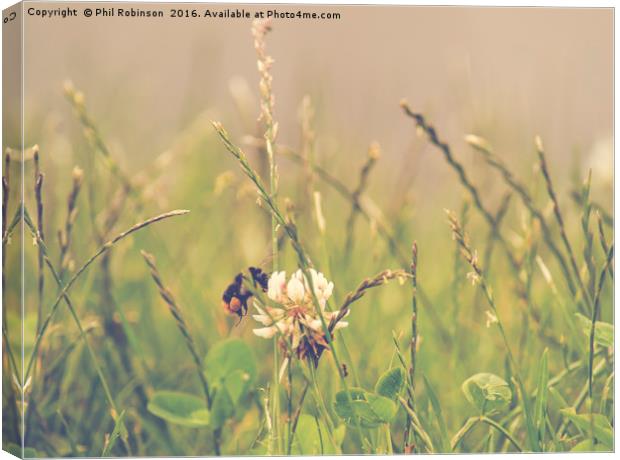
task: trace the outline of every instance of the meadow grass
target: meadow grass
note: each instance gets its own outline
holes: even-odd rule
[[[35,145],[25,155],[8,148],[5,156],[2,205],[4,394],[5,448],[14,449],[23,440],[31,456],[194,455],[588,451],[613,450],[613,291],[614,265],[613,214],[608,210],[609,196],[590,171],[582,171],[582,182],[566,185],[566,171],[546,154],[540,138],[533,139],[531,152],[516,159],[503,158],[480,133],[465,135],[465,144],[449,143],[425,116],[403,101],[400,105],[411,128],[399,135],[424,138],[432,151],[439,154],[456,180],[425,199],[436,210],[421,217],[391,203],[404,203],[405,189],[392,196],[386,192],[392,176],[385,152],[375,142],[354,161],[345,153],[327,162],[316,121],[320,115],[309,96],[300,101],[300,146],[289,146],[279,141],[272,82],[278,72],[268,51],[269,22],[255,22],[252,28],[258,71],[259,123],[226,129],[223,122],[201,118],[180,134],[176,145],[139,171],[124,167],[87,105],[85,96],[70,83],[63,88],[79,129],[73,170],[59,172],[52,153]],[[24,249],[25,318],[18,312],[19,289],[9,267],[18,267]],[[483,160],[483,172],[472,172],[460,149],[472,148]],[[510,162],[535,163],[535,174],[519,178]],[[463,193],[459,212],[442,213],[455,189]],[[19,196],[19,173],[23,165],[26,196]],[[490,178],[492,189],[481,186],[480,176]],[[49,140],[33,139],[41,147]]]

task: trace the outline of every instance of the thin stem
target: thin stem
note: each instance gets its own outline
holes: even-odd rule
[[[187,347],[194,363],[199,380],[202,386],[206,401],[206,406],[210,411],[213,401],[210,393],[208,381],[203,371],[202,362],[196,349],[194,340],[184,318],[183,313],[170,290],[165,285],[156,265],[156,260],[154,256],[144,251],[140,251],[151,273],[153,279],[158,288],[160,295],[166,304],[176,323],[179,330],[183,336]],[[217,428],[214,432],[214,449],[217,456],[221,455],[220,447],[221,439],[221,432]]]
[[[523,203],[535,219],[539,222],[543,237],[547,245],[558,262],[562,270],[571,294],[574,296],[576,291],[568,266],[561,252],[555,243],[554,238],[541,211],[536,206],[532,198],[524,186],[512,173],[500,158],[494,154],[490,145],[483,139],[477,136],[469,135],[465,139],[476,151],[480,153],[487,164],[499,172],[503,177],[505,181],[518,195]]]
[[[360,197],[364,192],[367,187],[368,179],[370,173],[373,167],[376,163],[380,155],[380,147],[376,144],[372,144],[369,149],[367,158],[360,171],[359,179],[357,187],[353,191],[351,196],[352,200],[351,209],[349,216],[346,223],[345,257],[345,261],[349,261],[352,249],[355,221],[360,211],[360,205],[359,203]]]
[[[597,209],[596,213],[598,228],[599,238],[602,250],[603,250],[604,254],[607,254],[609,250],[609,246],[606,239],[604,230],[603,225],[603,221],[600,213]],[[610,263],[608,266],[608,271],[611,279],[613,280],[614,276],[614,272],[613,268]]]
[[[463,439],[471,430],[479,422],[485,423],[499,431],[502,434],[510,441],[519,452],[523,452],[523,449],[510,432],[493,420],[485,416],[478,416],[469,418],[453,438],[451,444],[453,451]]]
[[[568,239],[565,228],[564,222],[548,168],[542,142],[540,138],[536,137],[535,141],[540,164],[541,171],[544,178],[548,194],[552,201],[554,214],[559,227],[561,239],[568,255],[573,273],[582,294],[588,305],[593,309],[593,302],[581,278],[572,247]]]
[[[412,388],[415,388],[416,357],[418,341],[418,325],[417,327],[418,317],[417,298],[416,294],[417,286],[417,261],[418,255],[417,242],[414,242],[412,248],[412,261],[411,265],[412,285],[412,312],[411,321],[412,337],[410,345],[410,357],[411,361],[409,371]],[[414,400],[410,401],[412,409],[415,408],[413,407]]]
[[[472,268],[473,270],[470,276],[474,283],[478,283],[482,289],[488,303],[496,319],[496,323],[504,344],[510,362],[520,390],[525,414],[529,442],[532,450],[539,451],[538,438],[537,433],[533,425],[528,397],[518,364],[513,354],[490,288],[487,283],[482,270],[479,264],[477,255],[470,247],[467,236],[464,232],[455,214],[447,210],[448,217],[452,230],[454,238],[461,247],[463,256]]]
[[[104,244],[77,270],[64,286],[60,282],[59,286],[61,289],[56,299],[50,307],[48,315],[41,325],[41,328],[35,339],[31,356],[26,371],[25,376],[29,375],[40,345],[42,339],[60,302],[64,299],[66,303],[69,303],[67,295],[73,285],[81,275],[85,271],[102,255],[109,251],[115,244],[136,232],[150,225],[165,219],[186,214],[190,211],[184,210],[175,210],[154,217],[146,220],[135,225],[126,230]],[[48,258],[46,262],[51,271],[53,267]],[[30,229],[38,236],[33,225]],[[43,241],[38,240],[38,244],[45,246]],[[24,218],[26,219],[27,213],[24,206]],[[54,269],[52,273],[57,273]]]
[[[36,144],[33,149],[34,151],[34,163],[35,167],[34,176],[34,189],[36,205],[36,222],[37,230],[43,242],[45,239],[43,228],[43,203],[42,192],[44,176],[40,171],[39,148]],[[42,250],[40,247],[37,252],[38,270],[38,276],[37,291],[38,295],[37,310],[37,316],[36,331],[38,332],[41,326],[43,304],[44,298],[44,287],[45,281],[43,255]]]
[[[68,294],[68,288],[69,284],[64,285],[52,263],[48,255],[46,247],[30,217],[25,207],[23,207],[24,215],[24,221],[28,227],[42,252],[44,260],[61,292],[55,304],[50,308],[50,312],[46,319],[42,324],[40,329],[36,337],[34,347],[25,372],[24,381],[27,381],[29,376],[43,336],[61,299],[64,300],[79,331],[80,336],[86,347],[92,363],[95,369],[105,394],[107,400],[112,410],[112,418],[116,421],[120,413],[111,392],[110,387],[105,376],[92,346],[88,340],[84,329]],[[124,439],[123,441],[128,452],[131,456],[131,451],[128,443]]]
[[[593,395],[593,373],[595,328],[598,315],[599,315],[601,290],[602,291],[608,266],[610,265],[613,258],[614,244],[612,244],[609,249],[604,266],[601,271],[596,291],[594,303],[591,320],[591,325],[589,333],[589,356],[588,379],[588,394],[591,400]]]

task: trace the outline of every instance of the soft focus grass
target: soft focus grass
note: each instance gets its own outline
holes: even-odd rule
[[[70,254],[78,267],[98,248],[90,214],[101,224],[122,184],[118,171],[130,178],[135,188],[110,232],[110,237],[138,222],[171,209],[190,209],[190,214],[150,226],[114,246],[110,252],[111,298],[107,296],[101,265],[97,262],[80,278],[70,294],[77,311],[129,431],[127,445],[117,441],[108,453],[142,455],[206,455],[215,452],[210,428],[187,428],[150,416],[135,389],[140,385],[148,398],[157,390],[176,390],[201,396],[201,387],[185,343],[151,279],[139,250],[154,254],[163,279],[180,306],[201,355],[224,338],[239,337],[250,346],[258,364],[258,376],[238,418],[227,422],[222,429],[222,453],[230,454],[262,453],[259,442],[265,439],[263,401],[273,376],[273,344],[251,334],[255,324],[249,315],[238,324],[221,309],[221,294],[235,274],[253,264],[270,270],[270,214],[210,125],[213,113],[206,111],[179,133],[175,142],[161,155],[145,155],[141,162],[124,160],[111,148],[109,154],[120,170],[115,171],[79,121],[66,110],[73,156],[56,159],[54,135],[31,123],[28,142],[39,144],[43,174],[44,228],[52,262],[58,261],[56,231],[64,225],[73,165],[85,170]],[[441,449],[441,431],[424,378],[430,383],[439,402],[450,439],[477,411],[463,395],[461,383],[480,372],[493,373],[510,382],[506,351],[495,326],[486,327],[488,306],[481,291],[466,278],[471,269],[460,255],[443,209],[454,209],[481,258],[490,243],[489,228],[446,163],[447,180],[436,183],[433,190],[419,188],[406,169],[425,174],[420,152],[431,150],[439,162],[440,153],[417,134],[412,121],[410,130],[396,134],[413,140],[409,155],[380,157],[362,196],[373,199],[396,239],[400,251],[408,257],[413,240],[419,247],[418,280],[428,299],[419,299],[419,336],[415,388],[416,410],[437,451]],[[539,381],[540,358],[547,348],[549,380],[560,374],[572,361],[583,361],[555,387],[570,407],[588,380],[588,336],[580,329],[573,335],[562,309],[572,318],[579,309],[529,212],[514,193],[501,229],[516,259],[527,261],[517,276],[496,242],[490,264],[482,266],[528,392],[533,394]],[[99,456],[115,426],[98,377],[66,307],[62,305],[44,339],[27,392],[26,445],[47,456]],[[314,265],[335,282],[335,306],[364,279],[386,268],[409,268],[393,255],[377,230],[377,223],[357,218],[350,260],[345,260],[346,221],[352,205],[317,175],[312,185],[321,195],[327,231],[322,235],[305,189],[308,174],[282,150],[276,150],[279,178],[278,201],[283,208],[286,199],[293,204],[300,236]],[[352,307],[348,328],[342,332],[351,358],[338,357],[350,368],[349,386],[356,372],[361,388],[372,389],[380,375],[398,363],[392,334],[406,351],[411,334],[411,286],[395,282],[369,292]],[[569,192],[580,189],[589,172],[576,160],[571,171],[565,161],[549,161],[568,235],[583,279],[588,287],[581,217],[584,209],[572,200]],[[463,162],[486,207],[495,212],[509,186],[460,139],[448,139],[456,158]],[[528,189],[560,246],[559,233],[532,140],[532,150],[504,160]],[[256,144],[257,130],[252,121],[260,109],[251,106],[242,114],[230,107],[220,107],[224,124],[232,126],[231,138],[247,152],[250,161],[268,184],[265,154]],[[353,192],[366,156],[365,149],[324,153],[318,132],[314,164],[328,171]],[[549,419],[543,449],[568,450],[591,435],[559,413],[562,405],[549,396],[545,409]],[[26,235],[24,349],[27,363],[35,338],[37,294],[37,248]],[[513,450],[491,426],[478,424],[456,449],[462,452]],[[330,407],[341,384],[328,352],[316,371],[321,393],[335,425],[343,424]],[[593,410],[609,419],[610,405],[600,399],[613,369],[613,349],[597,349],[604,364],[594,379]],[[373,433],[368,444],[361,443],[353,426],[348,428],[341,448],[344,453],[381,452],[381,443]],[[597,285],[604,262],[594,210],[589,221]],[[402,407],[390,426],[394,452],[402,452],[407,419]],[[608,275],[601,292],[600,320],[612,323],[612,284]],[[591,198],[610,212],[611,188],[592,177]],[[25,206],[34,216],[33,161],[25,157]],[[7,308],[8,333],[12,349],[20,350],[18,309]],[[289,273],[298,267],[290,242],[284,237],[279,265]],[[528,446],[525,423],[522,418],[504,425],[523,446]],[[516,276],[531,284],[529,304],[521,305],[515,294]],[[540,256],[552,274],[559,293],[555,296],[534,257]],[[46,271],[45,313],[58,293],[52,279]],[[492,417],[498,422],[520,402],[514,385],[511,407]],[[316,401],[309,396],[302,413],[318,415]],[[302,373],[294,367],[295,399],[301,390]],[[15,286],[10,286],[4,304],[16,305]],[[614,240],[611,226],[603,225],[608,245]],[[591,414],[588,397],[577,413]],[[16,263],[16,253],[8,251],[7,268]],[[564,422],[567,428],[561,437],[551,437]],[[96,127],[101,121],[84,105]],[[533,308],[546,338],[538,333]],[[113,134],[100,129],[101,142]],[[394,100],[395,111],[385,116],[401,117]],[[125,355],[133,372],[126,372]],[[15,199],[8,215],[17,210]],[[302,145],[289,145],[297,153]],[[284,389],[280,414],[284,415]]]

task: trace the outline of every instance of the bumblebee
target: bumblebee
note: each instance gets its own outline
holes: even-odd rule
[[[243,272],[237,274],[232,283],[228,285],[222,296],[222,305],[227,314],[236,315],[241,319],[247,314],[248,308],[248,302],[253,295],[251,291],[245,287],[243,283],[246,279],[252,282],[254,289],[259,289],[265,292],[267,291],[269,275],[261,269],[256,267],[248,267],[249,277],[244,276]]]

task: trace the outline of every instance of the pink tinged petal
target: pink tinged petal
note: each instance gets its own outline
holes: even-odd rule
[[[281,302],[283,294],[283,290],[285,286],[286,278],[286,274],[283,270],[279,272],[274,272],[271,276],[268,281],[268,297],[272,300],[279,302]]]

